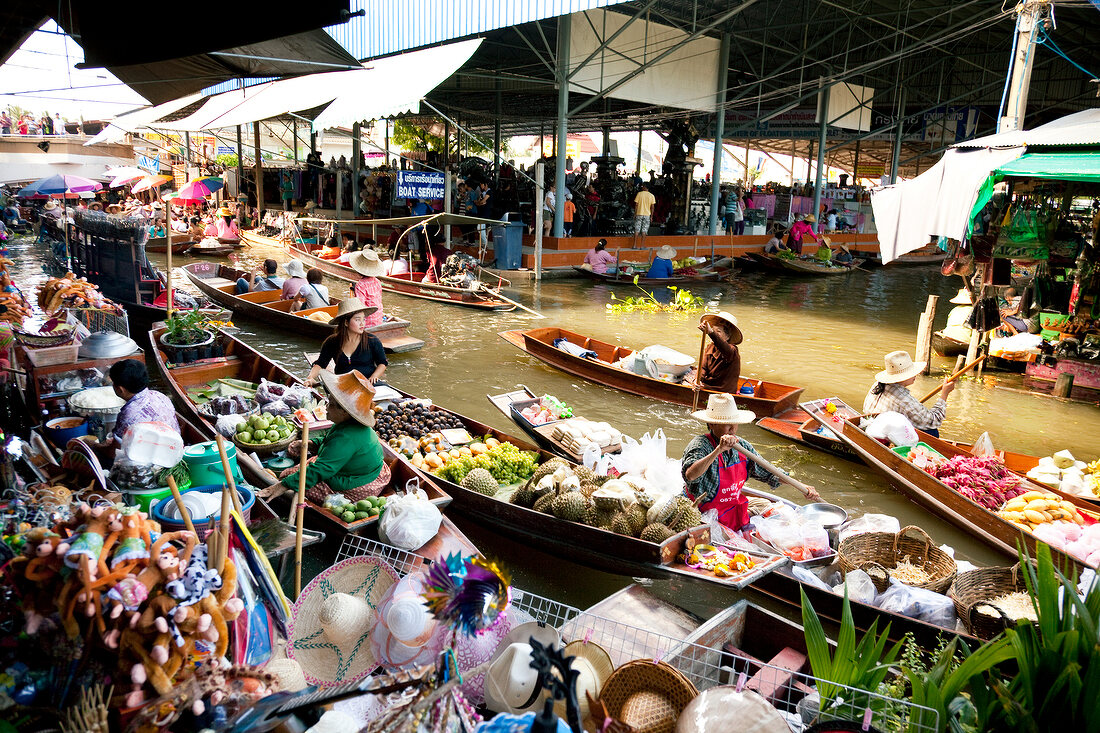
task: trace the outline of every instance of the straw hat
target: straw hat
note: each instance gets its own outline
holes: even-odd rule
[[[803,220],[807,223],[816,223],[816,217],[814,214],[810,214],[805,216]]]
[[[332,319],[328,321],[329,325],[335,325],[342,319],[350,316],[362,311],[368,316],[378,310],[376,306],[366,306],[359,298],[352,296],[340,302],[337,313]]]
[[[301,261],[297,259],[291,259],[285,264],[284,268],[287,274],[291,277],[305,277],[305,270]]]
[[[348,263],[350,267],[360,274],[366,276],[376,276],[385,274],[385,268],[378,255],[374,250],[366,250],[354,252],[349,256]]]
[[[838,247],[842,250],[847,253],[851,253],[847,245],[843,243],[838,243]]]
[[[43,207],[45,211],[50,211],[56,209],[59,205],[56,200],[50,199]]]
[[[264,667],[264,671],[275,676],[279,684],[279,692],[296,692],[305,689],[308,685],[300,664],[293,659],[284,658],[270,660]]]
[[[531,667],[532,648],[529,642],[532,637],[545,646],[559,647],[561,643],[560,636],[554,628],[533,622],[518,625],[508,632],[495,651],[485,675],[484,694],[486,707],[495,712],[517,714],[540,708],[546,693],[539,683],[537,670]]]
[[[790,728],[778,711],[759,694],[752,691],[738,691],[732,686],[717,686],[704,691],[688,704],[681,713],[676,724],[675,733],[789,733]]]
[[[423,575],[418,573],[404,577],[396,584],[382,601],[378,610],[378,621],[370,640],[372,651],[384,668],[391,669],[405,668],[433,662],[442,649],[445,639],[445,629],[434,619],[420,595],[423,590]]]
[[[670,260],[675,258],[676,254],[676,250],[668,245],[662,245],[656,252],[656,257]]]
[[[571,667],[579,673],[576,683],[576,693],[582,725],[589,715],[589,706],[586,692],[591,694],[592,699],[598,699],[604,685],[615,669],[615,665],[607,651],[597,644],[578,640],[565,645],[564,657],[573,657]],[[555,712],[561,719],[566,719],[567,712],[565,700],[555,701]]]
[[[323,369],[320,374],[321,381],[331,399],[354,419],[363,425],[370,426],[376,424],[372,409],[373,398],[375,390],[366,377],[356,370],[340,375],[335,374]]]
[[[749,424],[757,417],[753,411],[738,409],[734,397],[728,393],[709,394],[706,410],[697,411],[692,413],[692,417],[704,423],[711,424]]]
[[[118,214],[122,212],[122,207],[118,204],[109,204],[107,207],[107,212],[111,214]]]
[[[832,246],[832,241],[830,237],[822,235],[821,239],[824,245],[828,246]]]
[[[948,302],[959,305],[972,305],[973,303],[971,293],[967,288],[964,287],[959,289],[958,293]]]
[[[876,375],[876,381],[885,384],[897,383],[905,381],[920,374],[927,362],[914,362],[907,351],[894,351],[885,356],[885,369]]]
[[[743,339],[743,335],[740,330],[735,316],[725,311],[714,314],[706,314],[700,318],[700,323],[708,322],[716,325],[720,322],[732,327],[733,330],[732,343],[736,345],[741,343]]]
[[[103,211],[103,206],[102,202],[98,201],[92,201],[88,206],[89,210],[99,211]]]
[[[222,206],[216,213],[217,218],[218,217],[233,216],[234,214],[230,211],[228,207]]]
[[[369,637],[374,628],[378,604],[399,577],[391,566],[375,558],[360,556],[348,559],[322,572],[304,589],[293,607],[289,630],[288,655],[300,664],[306,680],[312,685],[331,686],[361,679],[376,669],[377,663],[370,650]]]
[[[308,201],[304,207],[307,212],[311,212],[316,208],[317,204],[313,201]]]
[[[600,697],[611,717],[633,727],[639,733],[671,733],[680,714],[698,694],[697,689],[685,676],[666,663],[646,659],[632,661],[615,670],[604,685]]]

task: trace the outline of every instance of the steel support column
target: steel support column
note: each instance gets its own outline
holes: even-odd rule
[[[360,213],[360,204],[359,187],[360,175],[361,145],[361,122],[355,122],[352,129],[353,139],[352,158],[353,156],[351,188],[352,205],[351,209],[353,218],[357,218]]]
[[[717,233],[719,196],[724,145],[725,106],[730,46],[730,36],[728,32],[724,32],[721,37],[721,41],[718,60],[717,89],[715,101],[715,133],[712,172],[712,182],[710,196],[710,210],[708,232],[712,236]]]
[[[242,130],[240,125],[236,125],[236,142],[238,162],[237,163],[237,195],[239,196],[243,190],[243,151]]]
[[[565,182],[567,147],[567,132],[569,93],[569,83],[568,79],[570,50],[571,20],[569,16],[561,16],[558,23],[556,70],[559,82],[556,135],[556,155],[554,188],[555,192],[555,204],[553,224],[553,235],[561,238],[564,234],[564,205],[566,189]],[[540,207],[536,203],[536,212]]]
[[[897,182],[898,169],[900,160],[905,117],[905,87],[900,87],[899,92],[898,117],[896,126],[890,177],[890,183],[893,184]]]
[[[824,226],[819,214],[824,182],[825,151],[827,139],[829,87],[823,80],[819,98],[819,111],[820,121],[817,154],[817,168],[814,189],[812,213],[816,220],[813,228],[815,232],[820,232]]]

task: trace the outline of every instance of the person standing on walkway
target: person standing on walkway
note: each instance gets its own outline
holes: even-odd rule
[[[648,189],[647,184],[642,183],[634,199],[635,213],[633,225],[634,238],[633,249],[643,248],[650,224],[653,208],[656,202],[654,195]]]
[[[797,255],[801,255],[804,238],[808,236],[811,239],[817,244],[818,240],[810,225],[816,222],[816,218],[812,213],[794,223],[791,228],[788,237],[788,247]]]

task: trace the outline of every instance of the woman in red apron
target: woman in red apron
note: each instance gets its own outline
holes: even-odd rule
[[[682,458],[682,472],[686,483],[685,494],[690,498],[703,497],[698,509],[704,513],[711,509],[716,510],[719,522],[733,532],[748,533],[751,529],[748,502],[742,491],[748,478],[756,478],[774,489],[783,483],[797,485],[785,474],[775,475],[741,454],[757,454],[751,444],[736,435],[738,425],[752,422],[756,418],[752,411],[738,409],[733,396],[727,393],[709,395],[707,409],[692,413],[693,417],[707,424],[709,432],[693,439],[686,448]],[[797,484],[811,500],[820,498],[814,487]]]

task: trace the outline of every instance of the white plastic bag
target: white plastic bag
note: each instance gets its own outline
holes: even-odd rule
[[[582,457],[582,464],[587,468],[591,470],[598,476],[606,476],[611,463],[611,455],[603,453],[600,447],[594,443],[589,443],[584,450]]]
[[[873,605],[877,594],[873,581],[865,571],[857,569],[848,573],[843,582],[832,589],[837,595],[843,595],[846,586],[849,599]]]
[[[611,465],[620,474],[631,473],[641,475],[644,470],[646,463],[643,449],[637,441],[630,437],[624,435],[622,439],[622,445],[620,453],[611,457]]]
[[[677,494],[682,493],[685,483],[681,472],[682,468],[681,461],[666,458],[659,461],[652,461],[643,474],[647,481],[659,495]]]
[[[809,569],[801,566],[793,566],[792,572],[796,579],[803,583],[822,590],[830,591],[834,590],[829,585]]]
[[[662,428],[658,428],[652,434],[647,433],[640,439],[639,444],[644,451],[644,455],[650,458],[651,462],[663,459],[667,457],[667,440]]]
[[[889,515],[869,513],[849,522],[843,526],[839,534],[839,542],[849,537],[870,532],[881,532],[895,534],[900,532],[901,526],[898,519]]]
[[[419,491],[399,494],[388,500],[378,526],[379,537],[383,542],[405,550],[412,551],[418,549],[434,537],[438,531],[442,520],[442,515],[438,508],[427,499],[423,492]]]
[[[970,452],[975,456],[995,456],[996,452],[988,432],[983,432],[975,442]]]
[[[910,420],[900,413],[892,411],[886,411],[875,417],[866,428],[868,436],[877,439],[887,439],[896,446],[914,446],[918,441],[918,435]]]
[[[703,523],[707,525],[710,530],[711,544],[717,544],[729,542],[731,538],[726,529],[718,520],[718,513],[716,509],[711,509],[703,513]],[[740,546],[743,545],[751,549],[752,545],[743,540],[734,543]]]
[[[949,597],[926,589],[906,585],[895,580],[891,580],[891,585],[880,595],[877,606],[885,610],[896,612],[926,622],[949,628],[954,630],[957,619],[953,602]]]

